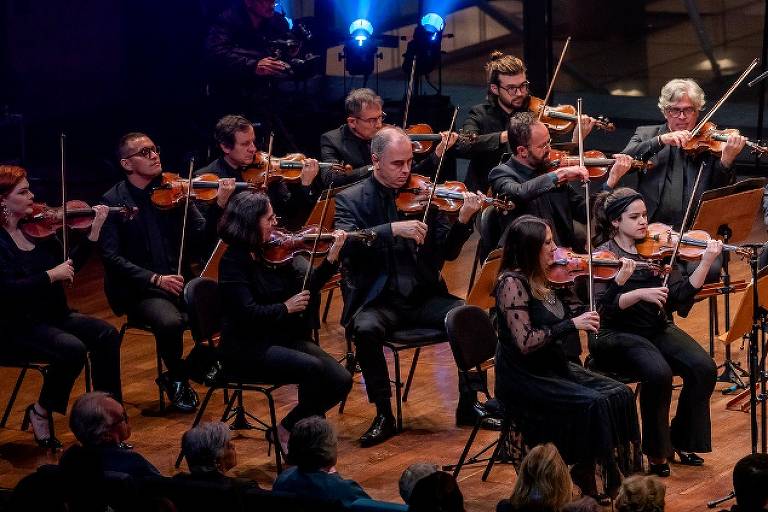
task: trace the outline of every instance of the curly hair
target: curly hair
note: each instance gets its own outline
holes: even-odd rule
[[[665,505],[665,497],[666,487],[657,477],[644,475],[635,475],[625,479],[622,483],[615,504],[617,512],[663,512]]]

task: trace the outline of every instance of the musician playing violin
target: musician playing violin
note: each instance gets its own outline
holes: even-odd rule
[[[30,190],[25,169],[16,166],[0,165],[0,279],[2,318],[0,322],[5,360],[45,362],[49,364],[38,400],[26,409],[24,425],[31,424],[35,439],[40,446],[55,448],[61,446],[49,430],[49,416],[56,412],[65,415],[71,390],[90,354],[94,389],[111,393],[116,400],[121,401],[120,352],[120,337],[115,328],[105,321],[73,311],[68,306],[64,285],[72,282],[75,274],[86,262],[93,244],[99,239],[107,213],[107,206],[95,206],[93,222],[85,238],[75,245],[68,258],[64,261],[61,243],[54,237],[38,241],[28,238],[22,231],[23,220],[32,212],[34,195]]]
[[[356,354],[365,379],[369,401],[375,404],[377,414],[369,429],[360,439],[361,446],[372,446],[385,440],[397,432],[390,402],[391,394],[390,381],[382,343],[394,330],[405,328],[443,328],[446,313],[463,302],[449,293],[441,275],[443,262],[455,259],[472,232],[472,218],[481,208],[480,196],[465,192],[463,204],[457,216],[450,216],[430,210],[426,223],[419,220],[407,220],[398,213],[395,201],[397,190],[405,185],[410,177],[413,158],[411,141],[403,129],[387,127],[379,131],[372,140],[371,148],[374,170],[371,176],[336,195],[335,227],[347,231],[369,228],[378,235],[370,246],[350,239],[342,250],[344,309],[342,313],[342,321],[356,346]],[[475,424],[472,412],[477,394],[462,382],[456,422]]]
[[[254,162],[258,152],[255,143],[255,133],[252,123],[246,118],[236,115],[226,115],[217,121],[214,131],[214,136],[222,155],[208,165],[196,171],[196,175],[211,173],[223,178],[230,178],[239,182],[246,181],[243,176],[243,171]],[[289,224],[300,225],[316,201],[313,186],[319,171],[318,161],[307,157],[303,162],[299,184],[290,186],[279,180],[269,183],[266,191],[279,217],[283,217]],[[215,239],[215,222],[210,225],[213,229],[211,238]],[[205,212],[206,208],[202,206],[201,211]]]
[[[649,160],[655,166],[647,172],[629,173],[621,181],[621,185],[635,189],[642,194],[646,201],[649,222],[661,222],[679,230],[700,165],[704,161],[701,181],[696,191],[695,205],[704,191],[728,185],[734,180],[733,161],[746,144],[746,139],[739,135],[730,135],[720,156],[707,152],[698,156],[686,154],[680,147],[691,139],[691,132],[695,127],[705,103],[705,93],[693,79],[673,79],[662,87],[657,106],[666,120],[664,124],[638,127],[631,139],[622,152],[643,160]]]
[[[598,367],[638,380],[642,383],[640,398],[643,450],[649,460],[651,473],[664,477],[670,474],[669,463],[676,452],[683,464],[700,465],[704,462],[695,452],[711,452],[711,432],[709,401],[716,379],[716,368],[712,359],[699,343],[671,322],[670,313],[675,311],[684,316],[690,311],[696,293],[704,283],[708,270],[722,250],[722,242],[710,239],[694,272],[686,276],[677,268],[672,269],[668,286],[662,286],[664,278],[647,270],[635,269],[635,261],[642,260],[635,245],[646,236],[648,224],[647,208],[642,195],[629,188],[619,188],[611,192],[605,191],[598,195],[595,205],[595,224],[598,236],[604,242],[597,250],[608,250],[623,258],[625,264],[611,283],[595,282],[595,299],[601,318],[601,328],[596,338],[590,340],[589,349]],[[670,425],[669,416],[673,375],[681,375],[683,383],[675,416]]]
[[[383,111],[383,99],[372,90],[365,88],[351,90],[345,100],[346,123],[338,128],[324,133],[321,138],[321,161],[350,164],[354,170],[341,176],[329,170],[321,170],[321,183],[326,189],[333,180],[334,187],[356,182],[369,176],[373,169],[370,147],[372,139],[382,127],[386,115]],[[456,142],[458,135],[454,133],[441,132],[444,138],[430,155],[414,166],[413,172],[426,175],[433,175],[438,162],[446,147],[451,148]]]
[[[488,84],[486,101],[471,108],[462,128],[463,132],[477,134],[477,139],[460,155],[470,158],[466,184],[470,190],[488,191],[489,180],[488,175],[492,168],[500,164],[504,154],[514,152],[514,147],[508,144],[507,129],[510,117],[516,113],[529,110],[530,86],[526,76],[526,67],[520,58],[494,50],[485,66]],[[585,138],[595,125],[596,120],[585,114],[582,118],[582,133]],[[574,129],[574,141],[577,136]]]
[[[193,202],[189,206],[186,237],[188,249],[182,259],[184,267],[180,276],[178,270],[184,214],[184,207],[162,210],[152,205],[151,196],[152,189],[161,183],[162,166],[157,146],[146,134],[136,132],[123,135],[118,144],[118,157],[126,177],[105,193],[102,199],[105,205],[138,207],[138,213],[133,219],[122,222],[110,217],[105,223],[100,243],[105,272],[104,286],[107,298],[116,315],[127,314],[131,321],[150,327],[155,336],[159,353],[167,370],[159,379],[158,384],[166,393],[176,409],[186,412],[194,411],[199,398],[188,383],[187,374],[182,356],[185,322],[180,297],[189,269],[190,258],[197,256],[202,248],[207,222]],[[217,200],[209,209],[208,222],[215,222],[234,189],[234,179],[221,179]]]
[[[580,182],[588,178],[586,169],[575,166],[563,167],[553,170],[549,168],[550,136],[546,126],[537,119],[535,113],[521,111],[510,118],[507,132],[509,143],[513,151],[512,158],[492,169],[489,176],[492,191],[495,196],[511,200],[515,205],[514,215],[499,216],[502,232],[517,215],[528,213],[551,222],[555,242],[558,246],[575,248],[584,245],[583,239],[577,238],[574,228],[574,219],[585,223],[586,212],[583,194],[569,186],[569,182]],[[613,187],[631,166],[631,157],[617,153],[604,187]]]
[[[262,254],[264,244],[269,241],[277,221],[269,199],[262,193],[236,195],[227,207],[219,225],[219,236],[229,245],[219,264],[219,288],[224,316],[221,345],[223,367],[228,375],[257,376],[260,381],[285,384],[298,384],[298,404],[283,418],[278,427],[279,440],[285,449],[291,429],[298,420],[314,415],[321,416],[348,395],[352,381],[350,373],[312,340],[312,329],[319,327],[319,294],[322,287],[338,270],[340,252],[347,234],[339,229],[333,233],[334,241],[322,262],[312,273],[305,290],[303,284],[309,262],[302,256],[295,256],[288,262],[277,266],[267,262]]]

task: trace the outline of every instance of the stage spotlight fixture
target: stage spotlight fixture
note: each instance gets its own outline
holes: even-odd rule
[[[293,30],[293,20],[289,17],[287,12],[283,5],[279,2],[275,2],[274,7],[274,11],[275,13],[283,16],[286,20],[289,26],[289,30]]]
[[[421,19],[414,31],[413,38],[408,44],[403,63],[403,71],[408,75],[410,74],[413,58],[416,57],[416,75],[427,75],[439,65],[441,56],[441,46],[445,24],[444,19],[439,15],[435,13],[427,13]]]
[[[373,27],[370,21],[363,19],[357,19],[350,24],[349,29],[349,37],[344,47],[343,57],[345,62],[345,68],[350,75],[370,75],[374,69],[375,60],[378,49],[377,43],[373,37]]]

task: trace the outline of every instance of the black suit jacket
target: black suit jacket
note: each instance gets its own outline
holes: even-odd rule
[[[149,234],[146,227],[147,217],[149,213],[141,209],[133,219],[124,220],[114,215],[108,216],[101,232],[99,241],[105,272],[105,292],[110,305],[117,315],[124,315],[128,306],[149,296],[172,296],[153,286],[150,281],[153,274],[164,273],[163,269],[156,268],[152,258]],[[204,242],[206,221],[195,205],[191,202],[188,215],[183,266],[185,275],[191,275],[188,269],[191,258],[195,258]],[[184,209],[180,208],[154,211],[162,221],[161,231],[172,260],[177,263],[180,246]],[[104,205],[136,207],[136,202],[129,190],[127,181],[120,181],[102,196],[102,201]],[[177,272],[174,266],[173,273]]]
[[[348,239],[341,253],[344,305],[341,321],[345,326],[360,309],[373,301],[385,290],[394,259],[391,252],[395,242],[387,212],[387,205],[382,202],[375,177],[371,176],[336,195],[335,228],[347,231],[369,228],[377,234],[376,240],[369,246],[361,242]],[[428,220],[429,231],[425,242],[415,255],[416,275],[419,284],[434,294],[450,295],[440,273],[444,262],[457,258],[463,245],[472,233],[472,223],[462,224],[442,214],[430,213]]]
[[[667,173],[671,170],[670,154],[674,147],[659,143],[659,136],[670,131],[667,124],[649,126],[641,126],[637,128],[635,133],[622,153],[644,160],[650,159],[654,166],[651,170],[627,173],[619,182],[620,186],[633,188],[643,195],[648,212],[649,222],[655,222],[655,215],[658,210]],[[710,189],[726,186],[734,181],[734,174],[732,169],[724,167],[717,156],[709,152],[697,157],[687,157],[685,161],[686,175],[695,179],[702,161],[704,166],[700,183],[695,194],[694,206],[697,205],[703,192]],[[687,204],[689,197],[685,197],[683,204]]]

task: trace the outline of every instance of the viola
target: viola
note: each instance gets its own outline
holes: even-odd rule
[[[287,263],[298,254],[311,254],[317,240],[317,246],[315,254],[323,254],[327,253],[335,240],[330,230],[319,230],[318,225],[310,225],[296,232],[291,232],[278,228],[273,230],[268,241],[262,245],[262,257],[266,262],[276,265]],[[369,245],[376,239],[376,234],[371,230],[366,229],[355,231],[347,232],[347,239],[362,241]]]
[[[530,95],[529,110],[539,115],[541,122],[545,124],[549,130],[561,133],[567,133],[573,130],[576,125],[577,118],[575,106],[569,105],[561,105],[554,107],[545,105],[543,100]],[[603,116],[597,116],[595,127],[610,132],[615,131],[615,125],[607,118]]]
[[[416,154],[421,154],[428,153],[437,144],[443,139],[441,133],[434,133],[430,125],[423,123],[419,123],[406,128],[405,131],[409,136],[413,144],[413,152]],[[458,138],[455,145],[464,146],[471,145],[477,138],[477,133],[470,133],[458,132]]]
[[[257,152],[252,163],[245,167],[242,173],[243,178],[248,182],[258,187],[263,187],[267,173],[267,161],[271,163],[269,174],[269,184],[280,180],[292,182],[300,181],[301,177],[301,172],[304,166],[304,161],[307,157],[301,153],[292,153],[280,158],[269,158],[268,153],[264,152]],[[318,162],[319,169],[328,169],[337,174],[348,174],[352,169],[351,165],[347,164],[324,162]]]
[[[588,277],[589,256],[584,254],[578,254],[566,248],[558,247],[555,252],[553,264],[546,269],[547,280],[554,286],[565,286],[573,283],[577,277]],[[596,251],[592,255],[593,278],[599,280],[610,280],[616,277],[622,265],[622,261],[611,251]],[[666,269],[655,263],[648,261],[636,261],[635,271],[642,270],[648,270],[657,275],[664,273]]]
[[[607,158],[603,152],[596,150],[584,151],[584,164],[588,171],[590,179],[599,179],[606,175],[610,168],[615,162],[616,158]],[[549,150],[549,168],[556,169],[562,167],[574,166],[579,165],[579,160],[578,156],[568,154],[568,152],[560,150]],[[633,159],[631,168],[636,169],[650,170],[654,167],[654,163]]]
[[[177,173],[163,172],[161,184],[153,189],[151,195],[151,202],[160,209],[169,209],[178,206],[187,198],[190,188],[188,179],[182,178]],[[220,180],[218,176],[212,173],[207,173],[192,179],[192,194],[190,198],[207,202],[217,199]],[[235,182],[235,192],[247,189],[257,190],[252,184],[245,182]]]
[[[34,203],[32,213],[23,220],[20,227],[27,236],[34,238],[45,238],[53,235],[64,226],[64,207],[50,207],[41,203]],[[87,203],[77,200],[69,200],[66,204],[67,227],[82,230],[90,228],[93,222],[95,211]],[[122,206],[120,207],[109,207],[109,212],[119,214],[127,219],[133,218],[138,213],[138,207],[132,207]]]
[[[408,214],[424,211],[429,197],[430,189],[434,186],[428,177],[412,173],[405,186],[398,190],[396,201],[396,205],[399,211]],[[453,181],[448,181],[436,186],[432,204],[442,212],[451,213],[457,213],[463,205],[463,193],[468,191],[463,182]],[[507,212],[512,210],[516,207],[512,201],[506,201],[486,196],[483,200],[483,206],[494,206],[502,212]]]
[[[648,226],[647,234],[644,240],[636,244],[637,251],[642,257],[656,260],[672,255],[677,239],[680,235],[669,226],[662,223],[653,223]],[[696,260],[701,258],[711,237],[705,230],[691,230],[684,233],[682,239],[678,253],[678,257],[685,260]],[[725,243],[722,250],[734,252],[743,257],[749,257],[751,252],[747,249]]]
[[[697,135],[693,136],[687,143],[681,147],[684,151],[698,155],[705,152],[711,152],[718,155],[721,154],[730,135],[741,135],[737,129],[718,129],[713,122],[708,121],[702,125]],[[750,140],[746,140],[746,145],[751,148],[752,153],[757,154],[761,156],[768,153],[768,148]]]

